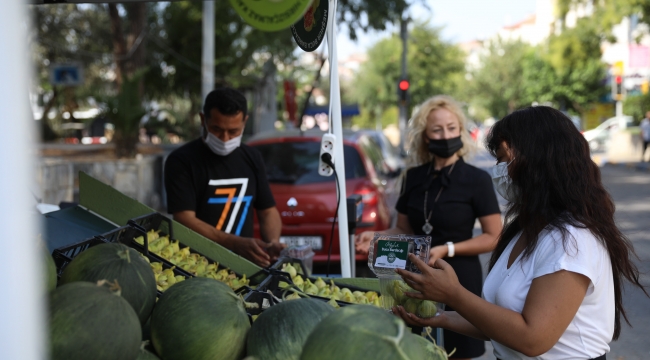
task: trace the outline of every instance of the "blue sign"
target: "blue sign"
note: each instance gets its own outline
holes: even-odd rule
[[[83,82],[83,76],[82,71],[80,66],[75,64],[55,64],[51,67],[50,80],[52,85],[71,86],[80,86]]]

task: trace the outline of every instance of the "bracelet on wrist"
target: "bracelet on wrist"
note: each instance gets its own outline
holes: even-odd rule
[[[450,257],[454,257],[455,253],[455,247],[453,242],[448,242],[446,243],[448,250],[448,252],[447,257],[452,258]]]

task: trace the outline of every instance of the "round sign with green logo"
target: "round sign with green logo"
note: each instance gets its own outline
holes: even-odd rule
[[[305,51],[310,52],[316,50],[322,42],[326,34],[329,11],[328,7],[329,1],[327,0],[314,0],[301,19],[291,26],[292,35],[299,47]]]
[[[278,31],[287,28],[300,19],[310,5],[313,0],[230,0],[232,6],[237,12],[247,23],[256,28],[265,31]]]
[[[394,252],[390,252],[387,257],[387,259],[389,263],[393,263],[396,259],[396,256]]]

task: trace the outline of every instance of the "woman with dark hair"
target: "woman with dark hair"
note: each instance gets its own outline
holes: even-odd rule
[[[636,256],[630,242],[617,227],[614,220],[614,203],[602,184],[599,169],[591,159],[588,144],[567,116],[552,108],[540,106],[518,110],[496,123],[487,139],[487,148],[498,160],[492,176],[497,190],[509,203],[504,227],[490,262],[490,271],[483,286],[483,299],[469,292],[460,285],[452,268],[440,258],[432,268],[413,257],[423,274],[398,271],[407,283],[422,294],[411,293],[412,297],[430,299],[452,305],[456,311],[425,320],[408,313],[401,307],[393,310],[410,324],[444,328],[492,342],[497,359],[604,359],[609,349],[609,341],[618,339],[621,329],[621,315],[628,321],[622,303],[623,280],[627,280],[647,292],[639,282],[639,272],[631,258]]]

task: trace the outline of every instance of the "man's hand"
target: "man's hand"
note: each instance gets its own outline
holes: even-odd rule
[[[268,246],[268,244],[259,239],[251,238],[242,238],[234,243],[233,251],[239,255],[247,259],[264,268],[270,266],[271,257],[266,253],[264,249]]]
[[[272,242],[267,244],[266,245],[266,250],[269,256],[271,261],[274,262],[277,260],[280,255],[280,253],[283,249],[287,247],[287,245],[279,242]]]
[[[370,243],[374,236],[375,232],[371,231],[366,231],[362,233],[355,239],[355,249],[358,254],[360,254],[364,255],[368,254],[369,250]]]

